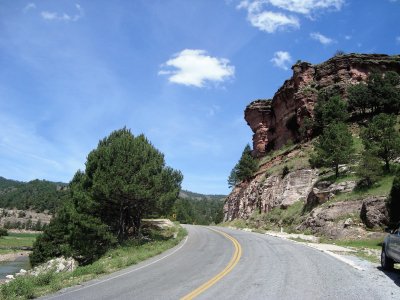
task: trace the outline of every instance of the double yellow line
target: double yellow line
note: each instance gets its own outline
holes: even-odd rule
[[[236,266],[239,261],[241,257],[242,251],[241,247],[239,243],[236,239],[229,235],[224,232],[212,228],[208,228],[222,235],[233,243],[235,250],[233,254],[231,259],[226,267],[219,273],[208,281],[203,284],[182,298],[180,300],[188,300],[193,299],[215,284],[225,276],[232,271],[232,269]]]

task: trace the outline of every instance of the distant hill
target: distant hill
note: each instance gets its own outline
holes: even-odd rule
[[[3,177],[0,177],[0,207],[5,208],[16,208],[22,210],[31,209],[40,212],[47,211],[51,213],[54,213],[61,203],[67,196],[66,188],[68,184],[57,182],[53,182],[45,180],[33,180],[29,182],[23,182],[7,179]]]
[[[185,199],[189,198],[195,200],[200,200],[204,199],[213,200],[223,200],[228,196],[224,195],[208,195],[196,193],[185,190],[181,190],[180,194],[179,195],[180,198],[185,198]]]
[[[176,216],[176,218],[179,222],[189,224],[196,224],[207,225],[215,223],[216,224],[222,222],[223,216],[223,209],[224,201],[226,197],[225,195],[207,195],[195,193],[189,191],[183,190],[180,192],[179,199],[175,203],[174,209]]]

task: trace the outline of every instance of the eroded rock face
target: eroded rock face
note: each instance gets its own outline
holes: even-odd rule
[[[261,157],[270,149],[278,149],[284,145],[290,140],[297,141],[301,139],[299,131],[306,117],[312,117],[319,90],[333,87],[346,97],[346,89],[348,85],[365,81],[371,72],[395,71],[400,73],[400,55],[394,56],[375,54],[349,54],[334,57],[323,63],[315,65],[305,62],[298,63],[293,66],[293,75],[275,94],[272,100],[255,100],[247,106],[245,112],[245,119],[254,133],[253,138],[254,156]]]
[[[282,175],[272,175],[267,177],[263,174],[256,176],[251,182],[242,184],[236,187],[228,197],[225,203],[224,210],[224,221],[230,221],[237,218],[247,219],[255,211],[262,213],[266,213],[275,207],[285,208],[298,201],[305,201],[313,186],[317,179],[316,171],[311,169],[292,171],[282,178]]]
[[[312,210],[307,218],[298,228],[303,230],[310,229],[313,233],[328,236],[336,239],[361,238],[369,237],[373,234],[365,230],[366,227],[371,229],[387,225],[388,219],[385,203],[386,197],[379,196],[381,197],[370,197],[363,200],[335,202],[329,205],[316,207]]]

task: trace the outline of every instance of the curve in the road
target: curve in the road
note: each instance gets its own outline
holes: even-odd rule
[[[222,271],[206,282],[185,296],[180,299],[182,300],[189,300],[193,299],[208,289],[216,283],[233,270],[233,269],[238,263],[241,257],[242,249],[240,244],[235,238],[228,234],[224,232],[212,228],[208,228],[222,235],[226,238],[230,240],[234,246],[235,250],[233,254],[231,259],[226,267]]]

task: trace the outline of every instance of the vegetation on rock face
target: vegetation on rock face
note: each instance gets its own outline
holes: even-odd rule
[[[242,153],[241,157],[239,161],[232,170],[228,179],[228,183],[229,187],[233,187],[234,186],[238,183],[242,181],[248,180],[249,178],[253,176],[254,173],[258,168],[257,160],[253,157],[251,153],[251,149],[249,144],[247,144],[244,149]]]
[[[356,170],[356,174],[360,179],[360,186],[364,185],[370,187],[377,182],[383,173],[382,170],[382,165],[379,159],[367,151],[362,152],[362,157]]]
[[[396,72],[390,71],[383,74],[375,73],[371,74],[368,79],[366,84],[362,83],[348,87],[348,101],[350,110],[361,116],[365,115],[369,113],[376,114],[382,112],[390,114],[397,114],[400,110],[400,76]]]
[[[320,94],[319,99],[315,107],[314,112],[315,116],[314,121],[314,130],[316,134],[322,133],[325,128],[329,125],[336,122],[345,122],[348,118],[347,103],[341,99],[338,95],[325,99],[326,97],[320,95],[324,94]]]
[[[139,236],[142,218],[148,216],[171,215],[174,202],[178,196],[182,179],[181,173],[165,166],[164,157],[158,150],[153,147],[143,135],[135,137],[126,128],[112,132],[108,137],[100,141],[97,148],[88,155],[85,172],[78,171],[70,184],[70,198],[59,211],[56,216],[35,243],[31,259],[33,265],[43,262],[50,258],[62,255],[72,256],[80,262],[85,264],[92,262],[114,245],[122,243],[132,236]]]
[[[316,153],[314,155],[311,159],[314,165],[320,166],[331,167],[334,169],[336,178],[338,177],[339,173],[339,165],[344,164],[349,162],[352,156],[354,150],[353,147],[353,140],[350,132],[347,127],[345,123],[332,123],[325,128],[322,134],[315,145],[315,149]]]
[[[400,136],[399,132],[395,129],[396,121],[396,117],[392,115],[389,115],[381,113],[373,118],[366,128],[363,130],[361,135],[366,151],[372,155],[378,157],[384,161],[386,170],[389,171],[389,166],[390,162],[400,154]]]

